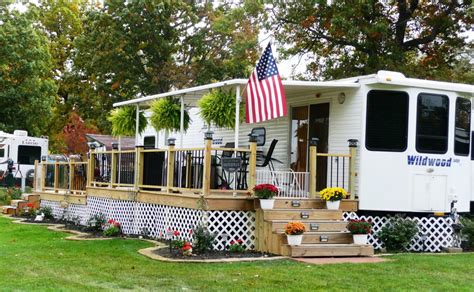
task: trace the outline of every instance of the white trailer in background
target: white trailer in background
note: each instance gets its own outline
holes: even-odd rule
[[[43,156],[46,157],[48,154],[48,139],[43,137],[29,137],[27,131],[15,130],[13,134],[11,134],[0,131],[0,185],[7,185],[7,174],[11,173],[15,181],[15,184],[24,186],[25,180],[33,178],[35,160],[40,161]]]
[[[331,153],[348,153],[348,139],[358,139],[356,155],[356,175],[354,192],[359,200],[359,209],[363,211],[434,213],[432,212],[450,212],[452,201],[457,201],[455,206],[459,212],[470,212],[470,202],[474,201],[473,172],[474,167],[471,137],[471,110],[474,86],[470,85],[408,78],[399,72],[381,71],[375,74],[325,82],[283,80],[286,95],[289,116],[253,125],[243,123],[235,130],[211,128],[214,132],[214,144],[223,145],[234,142],[236,133],[238,137],[238,146],[245,147],[248,143],[248,135],[253,128],[264,128],[266,142],[260,149],[264,154],[273,139],[279,140],[272,156],[282,162],[274,165],[277,171],[289,170],[300,173],[308,173],[309,143],[311,138],[319,138],[318,152]],[[114,106],[134,105],[146,109],[152,100],[172,96],[180,97],[189,109],[192,122],[186,133],[169,133],[170,136],[177,138],[176,145],[187,147],[203,146],[203,134],[208,128],[198,114],[197,100],[214,88],[244,92],[248,80],[236,79],[120,102]],[[138,140],[143,145],[165,147],[166,136],[164,132],[158,133],[149,126]],[[318,173],[327,173],[325,185],[329,186],[329,179],[332,169],[318,162]]]

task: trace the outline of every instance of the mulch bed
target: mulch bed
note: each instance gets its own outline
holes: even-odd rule
[[[12,216],[12,218],[19,219],[23,219],[24,221],[24,222],[40,224],[63,224],[65,223],[60,220],[56,219],[46,219],[46,218],[42,221],[34,221],[35,217],[17,216]]]
[[[154,253],[160,256],[171,259],[188,260],[198,260],[219,259],[242,258],[252,258],[269,257],[273,257],[276,255],[253,251],[247,251],[240,253],[234,253],[227,251],[212,251],[200,254],[194,254],[191,256],[185,256],[180,253],[171,253],[169,248],[160,248],[156,250],[155,249]]]

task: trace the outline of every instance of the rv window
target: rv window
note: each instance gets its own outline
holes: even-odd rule
[[[406,150],[407,146],[408,119],[409,99],[408,94],[404,92],[392,91],[373,90],[368,93],[367,102],[366,131],[366,149],[373,151],[381,151],[402,152]]]
[[[144,147],[151,148],[149,147],[154,148],[155,146],[155,136],[148,136],[144,137]]]
[[[5,149],[4,148],[0,148],[0,158],[6,157],[5,156]]]
[[[18,147],[18,162],[19,164],[28,165],[33,165],[36,159],[37,160],[41,160],[41,147],[37,146],[28,146],[22,145]]]
[[[470,130],[471,108],[471,104],[470,100],[463,98],[458,97],[456,101],[455,127],[454,134],[455,132],[454,143],[454,153],[458,155],[467,156],[469,155],[470,137]]]
[[[418,97],[416,136],[416,148],[419,153],[446,153],[448,146],[448,135],[449,113],[449,100],[447,96],[421,93]]]

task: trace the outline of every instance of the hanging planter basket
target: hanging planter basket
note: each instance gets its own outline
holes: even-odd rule
[[[155,100],[151,106],[151,113],[150,122],[156,131],[166,130],[165,131],[180,131],[181,105],[179,99],[170,97]],[[184,114],[184,131],[187,131],[191,120],[188,111],[185,107]]]
[[[213,125],[219,128],[235,129],[236,106],[236,101],[235,94],[232,90],[226,91],[222,89],[214,89],[204,96],[198,101],[199,113],[201,117],[209,126]],[[243,102],[241,101],[239,115],[241,123],[244,119],[245,109]]]
[[[125,106],[112,110],[108,118],[112,125],[112,135],[117,136],[135,136],[136,130],[136,106]],[[141,111],[139,114],[139,123],[138,132],[141,133],[144,131],[147,125],[147,119]]]

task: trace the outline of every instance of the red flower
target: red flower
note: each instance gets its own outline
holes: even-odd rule
[[[113,219],[109,219],[108,222],[108,224],[113,224],[115,221]]]
[[[179,236],[180,234],[181,233],[177,230],[175,230],[173,234],[175,236]]]
[[[240,244],[244,242],[240,239],[238,239],[237,242],[238,243]]]
[[[28,203],[25,205],[29,208],[34,208],[34,204],[32,203]]]
[[[234,245],[236,243],[233,239],[230,243],[232,245]]]
[[[185,242],[182,248],[183,251],[186,251],[192,249],[192,245],[188,242]]]
[[[192,236],[193,231],[191,228],[189,231],[190,236],[191,234]]]

